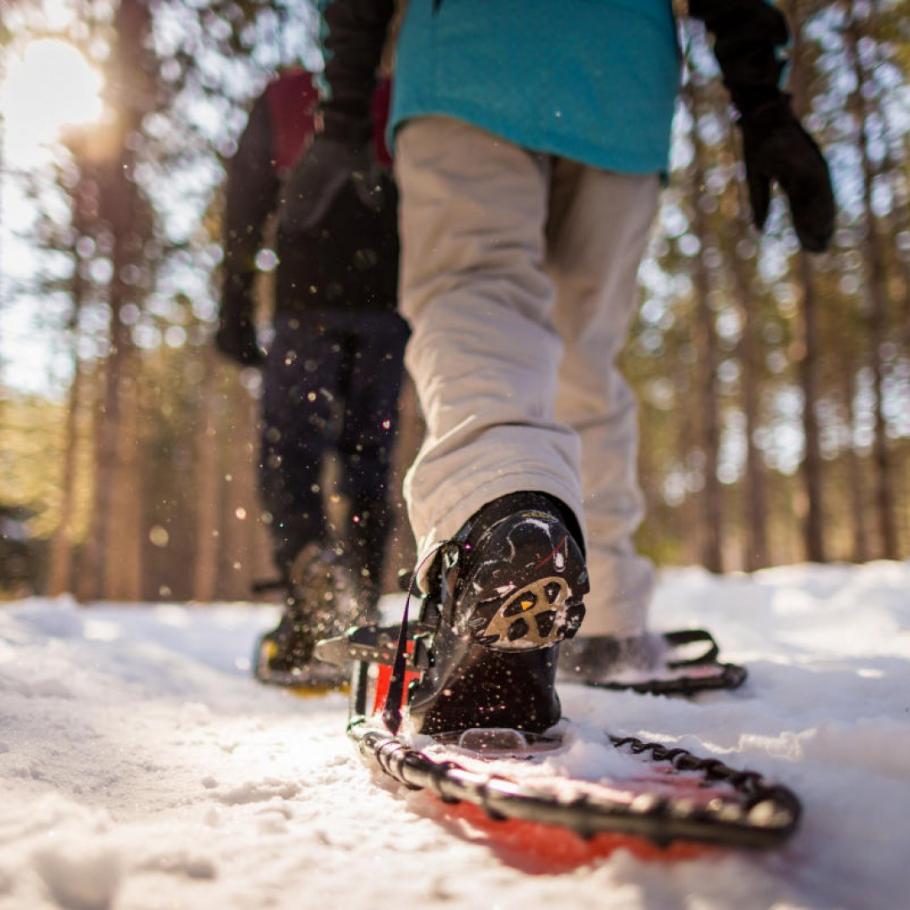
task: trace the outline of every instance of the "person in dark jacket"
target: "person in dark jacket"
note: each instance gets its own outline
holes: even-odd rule
[[[274,331],[267,355],[260,349],[254,325],[252,290],[266,222],[282,203],[283,179],[313,137],[317,94],[311,74],[299,69],[285,72],[268,85],[254,105],[229,167],[225,216],[223,289],[216,346],[239,364],[263,368],[260,473],[261,499],[270,516],[275,561],[289,588],[287,609],[279,628],[262,640],[256,674],[268,682],[295,683],[322,681],[331,668],[309,661],[313,640],[373,607],[391,520],[387,488],[407,327],[396,311],[398,267],[397,197],[383,136],[389,102],[389,83],[381,83],[372,95],[372,145],[362,173],[346,176],[329,205],[305,230],[281,223],[277,230]],[[329,525],[322,486],[324,457],[332,449],[340,461],[340,486],[349,505],[346,526],[339,533]]]
[[[399,307],[413,329],[406,357],[427,423],[427,437],[405,481],[405,496],[420,554],[420,583],[439,608],[425,637],[426,667],[409,695],[412,728],[423,733],[495,725],[542,731],[560,718],[555,675],[604,683],[629,671],[657,675],[673,671],[664,640],[646,628],[653,570],[632,544],[643,506],[635,471],[637,439],[634,396],[615,364],[637,303],[636,278],[667,164],[680,64],[674,13],[687,12],[707,26],[741,129],[746,177],[756,226],[763,227],[774,183],[785,192],[798,240],[808,252],[824,251],[834,230],[834,199],[826,162],[779,86],[788,29],[781,13],[762,0],[495,0],[409,0],[398,37],[392,123],[401,209],[402,275]],[[395,8],[395,0],[321,0],[328,91],[321,104],[324,127],[288,181],[287,222],[300,224],[327,204],[347,173],[363,169],[370,92]]]

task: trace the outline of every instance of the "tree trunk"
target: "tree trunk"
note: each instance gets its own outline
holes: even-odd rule
[[[740,341],[737,350],[741,372],[742,407],[745,423],[746,457],[743,504],[745,512],[744,521],[746,532],[744,564],[747,571],[754,571],[769,565],[768,540],[768,507],[765,470],[762,455],[756,443],[756,437],[760,424],[760,392],[761,384],[760,351],[756,335],[758,329],[754,311],[759,302],[751,289],[756,277],[754,268],[749,268],[740,250],[740,245],[749,241],[749,212],[743,208],[741,192],[736,195],[736,216],[727,237],[726,261],[730,264],[730,272],[742,322]],[[734,134],[736,130],[730,129],[728,141],[733,159],[740,157],[740,150]]]
[[[73,262],[73,273],[71,281],[72,312],[70,318],[70,329],[73,351],[73,376],[68,393],[63,456],[60,484],[61,494],[60,517],[51,542],[48,582],[48,592],[51,597],[70,591],[73,586],[72,567],[72,525],[75,497],[79,420],[82,398],[84,370],[78,354],[78,323],[85,296],[85,284],[80,268],[80,260],[77,250],[77,241],[80,235],[79,201],[77,192],[73,208],[73,223],[75,238],[68,252]]]
[[[852,513],[852,558],[854,562],[866,562],[869,557],[868,535],[865,517],[866,504],[863,489],[861,466],[854,443],[855,421],[854,399],[855,395],[855,366],[852,348],[853,339],[847,336],[841,354],[843,358],[842,367],[843,392],[846,421],[849,430],[850,440],[846,451],[850,509]]]
[[[685,482],[685,493],[680,508],[676,510],[678,514],[677,535],[683,543],[683,558],[686,563],[698,563],[701,558],[701,548],[699,535],[691,533],[693,528],[699,528],[701,502],[691,495],[688,485],[688,480],[691,469],[692,454],[696,444],[696,428],[691,420],[683,419],[677,422],[678,433],[676,441],[680,464]],[[689,400],[693,392],[691,372],[681,355],[675,359],[673,378],[680,401]]]
[[[82,570],[83,582],[80,592],[80,599],[91,600],[105,596],[111,520],[111,492],[115,474],[119,420],[119,386],[122,358],[118,345],[112,341],[110,351],[99,371],[100,393],[95,401],[94,424],[93,493],[89,541],[84,553]],[[110,333],[114,334],[113,313]]]
[[[99,581],[103,556],[99,539],[100,515],[99,502],[101,434],[104,426],[101,404],[105,382],[105,374],[107,365],[99,360],[91,376],[91,402],[87,404],[91,413],[91,444],[92,448],[91,469],[91,503],[89,513],[89,527],[87,537],[81,549],[76,586],[76,597],[81,602],[97,599],[100,595],[100,585]]]
[[[193,590],[193,599],[202,602],[210,602],[215,598],[218,573],[219,527],[221,475],[219,458],[216,413],[218,396],[216,386],[215,351],[209,345],[204,352],[205,370],[201,395],[202,418],[197,432],[196,449],[197,496],[196,509],[196,539]]]
[[[746,569],[751,572],[769,565],[767,542],[767,503],[765,489],[764,467],[761,453],[755,441],[760,421],[759,413],[760,405],[758,358],[755,335],[755,326],[750,303],[747,299],[742,307],[743,324],[739,352],[742,375],[743,408],[745,419],[746,451],[746,491],[745,500],[747,511],[746,520],[748,545],[746,556]],[[739,264],[733,268],[738,271],[743,267]]]
[[[804,540],[806,557],[809,561],[822,562],[826,560],[823,493],[824,481],[816,408],[819,387],[818,352],[817,298],[809,255],[801,251],[797,255],[795,278],[802,291],[801,319],[802,349],[798,370],[803,397],[803,413],[802,418],[805,450],[801,470],[805,500],[804,513]],[[793,38],[791,85],[796,113],[802,115],[806,105],[805,63],[802,51],[802,21],[795,0],[790,0],[789,15]]]
[[[120,318],[122,300],[111,294],[111,324],[110,331],[111,349],[105,363],[103,396],[97,418],[100,422],[98,450],[96,460],[96,484],[95,495],[96,537],[98,546],[97,563],[94,574],[97,581],[98,596],[110,598],[114,569],[112,563],[117,517],[113,512],[117,502],[116,494],[120,479],[119,463],[121,426],[121,385],[129,342],[127,328]],[[114,260],[116,270],[118,259],[115,253]]]
[[[801,322],[802,338],[802,349],[798,367],[804,401],[802,415],[805,452],[801,467],[805,494],[804,535],[806,558],[813,562],[826,562],[826,551],[824,530],[823,461],[821,456],[819,427],[816,409],[818,398],[818,349],[817,296],[808,255],[801,251],[797,255],[797,272],[802,291]]]
[[[105,594],[107,599],[135,602],[142,599],[143,503],[143,472],[141,467],[140,408],[138,381],[138,358],[134,352],[128,360],[119,384],[120,412],[121,416],[117,441],[117,454],[112,487],[111,505],[112,527],[117,531],[109,543],[109,555]]]
[[[72,589],[72,525],[75,497],[78,438],[78,420],[80,411],[84,373],[78,355],[74,359],[74,372],[68,395],[63,458],[60,483],[61,493],[60,518],[51,543],[48,590],[49,596],[57,596]]]
[[[906,158],[906,138],[901,125],[895,122],[890,108],[880,103],[881,96],[891,90],[889,86],[877,83],[878,74],[886,71],[886,55],[880,53],[880,44],[872,68],[866,75],[866,82],[877,86],[875,96],[878,101],[873,110],[882,120],[885,151],[882,162],[882,170],[889,174],[894,200],[889,227],[885,236],[895,237],[899,232],[910,230],[910,174],[901,163]],[[903,314],[903,336],[901,340],[906,348],[910,348],[910,252],[899,250],[894,250],[895,263],[900,272],[900,297]],[[872,0],[869,16],[873,22],[880,9],[880,0]],[[871,99],[864,97],[867,113],[872,107]]]
[[[119,115],[113,153],[99,164],[99,213],[112,235],[112,271],[107,300],[110,310],[110,352],[106,362],[96,474],[95,525],[97,552],[94,574],[103,597],[138,597],[141,584],[141,500],[137,470],[137,425],[135,385],[138,378],[129,328],[122,319],[126,304],[140,303],[135,283],[127,279],[128,272],[142,260],[149,219],[133,176],[136,160],[137,138],[143,116],[153,103],[153,92],[143,65],[147,55],[144,46],[150,27],[150,13],[145,0],[121,0],[113,21],[116,35],[109,71],[110,95]]]
[[[231,600],[249,600],[251,592],[251,585],[258,567],[258,551],[256,535],[260,524],[255,518],[259,513],[258,504],[256,466],[258,457],[254,431],[258,417],[257,403],[237,381],[231,395],[231,426],[227,436],[229,448],[228,469],[229,481],[226,485],[222,535],[223,547],[222,558],[226,564],[222,583],[219,587],[219,595]]]
[[[887,276],[884,253],[872,206],[872,193],[875,174],[870,149],[870,137],[866,127],[869,113],[864,93],[866,77],[858,52],[858,28],[853,0],[848,1],[848,24],[844,33],[856,83],[850,104],[858,123],[859,134],[858,138],[862,170],[864,257],[867,278],[866,285],[869,303],[868,323],[870,340],[870,365],[873,377],[875,498],[881,556],[891,559],[898,559],[897,532],[894,511],[894,488],[884,409],[885,369],[883,347],[887,339],[888,303]]]
[[[706,218],[700,204],[700,196],[704,182],[704,149],[697,129],[698,111],[695,87],[689,82],[685,90],[693,122],[691,135],[694,151],[692,192],[693,228],[703,247],[695,261],[695,322],[693,333],[699,361],[698,395],[700,422],[700,444],[704,461],[704,487],[702,492],[701,545],[701,562],[710,572],[723,572],[723,514],[722,493],[718,476],[718,468],[720,441],[720,421],[717,388],[718,346],[713,314],[709,304],[710,280],[704,256],[704,247],[709,237]]]
[[[742,321],[741,335],[738,350],[741,372],[742,403],[745,422],[746,452],[745,481],[745,511],[746,538],[745,567],[750,572],[769,565],[767,534],[767,500],[765,488],[765,471],[761,453],[755,440],[760,423],[760,382],[759,351],[756,342],[756,322],[753,314],[756,301],[752,300],[749,277],[745,274],[746,264],[737,251],[738,242],[746,239],[744,215],[741,211],[737,216],[733,248],[729,250],[728,259],[732,266],[731,270]]]

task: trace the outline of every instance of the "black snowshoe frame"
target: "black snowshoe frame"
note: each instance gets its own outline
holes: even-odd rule
[[[739,804],[717,799],[702,805],[684,797],[656,796],[644,793],[628,799],[591,794],[582,790],[575,797],[525,790],[518,781],[492,773],[483,775],[450,759],[439,761],[406,743],[400,737],[371,724],[367,718],[354,715],[347,731],[369,764],[413,790],[427,789],[449,804],[464,801],[478,806],[493,820],[517,819],[565,828],[587,839],[601,833],[633,835],[665,847],[678,840],[730,847],[765,849],[779,846],[796,830],[802,810],[798,798],[789,789],[769,783],[757,772],[736,770],[715,759],[702,759],[681,748],[670,748],[633,737],[609,736],[614,746],[645,757],[649,763],[676,772],[699,774],[704,784],[725,783],[741,798]]]
[[[408,646],[404,652],[397,646],[400,629],[375,625],[350,629],[346,635],[317,645],[318,657],[335,662],[354,661],[351,686],[351,713],[347,732],[369,764],[410,789],[427,789],[449,804],[463,801],[480,807],[492,820],[516,819],[569,829],[585,839],[606,832],[641,837],[662,846],[681,841],[745,848],[764,849],[780,846],[797,828],[802,810],[798,798],[788,788],[769,782],[756,772],[737,770],[716,759],[701,759],[688,751],[629,736],[608,736],[615,749],[640,757],[649,780],[672,783],[683,776],[685,785],[676,792],[649,791],[648,787],[625,787],[622,780],[603,786],[565,778],[558,789],[548,789],[491,770],[479,769],[476,761],[458,761],[458,750],[446,750],[441,757],[410,743],[406,737],[390,731],[381,716],[395,675],[402,692],[402,708],[407,704],[407,682],[420,674],[431,653],[424,640],[430,628],[419,621],[406,625]],[[445,742],[447,737],[435,737],[433,743]],[[689,637],[685,643],[705,638]]]
[[[710,675],[697,673],[663,678],[658,677],[634,682],[612,681],[602,681],[591,679],[578,680],[584,685],[613,691],[631,691],[641,694],[690,697],[704,691],[731,689],[736,689],[744,683],[748,675],[746,668],[736,664],[718,661],[719,646],[709,631],[701,629],[685,629],[663,633],[663,639],[670,650],[700,642],[708,645],[703,653],[691,658],[668,661],[666,667],[671,670],[712,668],[718,671]]]

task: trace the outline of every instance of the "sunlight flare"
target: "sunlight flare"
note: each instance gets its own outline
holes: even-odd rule
[[[4,142],[9,161],[24,165],[31,163],[41,148],[59,139],[66,127],[88,124],[99,120],[102,111],[101,90],[103,82],[101,74],[76,47],[61,39],[47,38],[29,42],[9,59],[7,76],[0,91],[0,97],[5,123]]]

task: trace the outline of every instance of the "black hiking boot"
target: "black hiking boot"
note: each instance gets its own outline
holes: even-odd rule
[[[431,569],[429,594],[421,620],[435,627],[429,651],[429,666],[411,688],[408,707],[411,728],[416,733],[435,734],[479,727],[504,727],[542,733],[560,719],[560,704],[554,688],[559,641],[575,636],[584,615],[583,596],[590,588],[575,517],[558,500],[542,493],[522,492],[498,498],[475,514],[454,538],[443,546]]]
[[[348,679],[347,668],[330,665],[317,660],[312,653],[317,640],[342,633],[350,625],[374,621],[376,617],[377,591],[361,577],[341,549],[311,544],[300,552],[289,570],[288,591],[285,609],[277,628],[261,637],[257,645],[254,670],[255,677],[265,683],[294,687],[328,689],[341,687]]]

